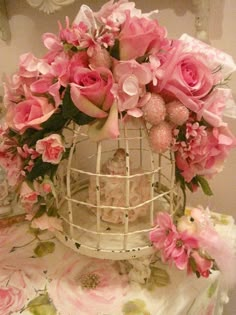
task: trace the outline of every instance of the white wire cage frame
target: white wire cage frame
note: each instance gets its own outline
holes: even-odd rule
[[[153,248],[149,238],[149,232],[154,228],[156,212],[161,211],[167,211],[172,214],[180,209],[182,204],[180,191],[175,181],[175,172],[174,153],[170,151],[164,154],[156,154],[152,152],[148,140],[148,131],[146,126],[143,122],[136,126],[131,126],[123,123],[120,127],[120,135],[118,139],[93,143],[81,132],[79,127],[73,131],[73,138],[67,165],[65,176],[61,176],[61,189],[64,185],[63,179],[66,183],[59,209],[59,214],[63,222],[63,232],[57,232],[56,236],[67,246],[82,254],[96,258],[120,260],[137,258],[143,256],[153,254]],[[124,187],[124,199],[122,204],[114,205],[105,203],[102,193],[104,183],[112,180],[118,180]],[[118,148],[125,151],[125,170],[123,174],[109,174],[102,171],[103,163],[117,151]],[[136,204],[131,204],[131,187],[136,182],[140,187],[140,194],[142,189],[141,178],[145,178],[144,184],[148,182],[149,194]],[[103,219],[103,214],[108,211],[122,213],[122,222],[113,223]],[[95,198],[91,201],[88,196],[90,181],[95,182]],[[130,214],[136,212],[142,213],[134,221],[130,220]],[[132,169],[132,164],[135,164],[136,173]],[[146,209],[144,212],[139,209]]]

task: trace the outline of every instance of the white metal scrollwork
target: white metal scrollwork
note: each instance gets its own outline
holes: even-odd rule
[[[62,8],[62,7],[73,3],[76,0],[27,0],[27,1],[32,7],[37,8],[42,11],[48,14],[52,13]]]

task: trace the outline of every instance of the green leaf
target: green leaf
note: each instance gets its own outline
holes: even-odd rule
[[[53,304],[51,304],[50,300],[47,293],[46,294],[40,295],[34,299],[29,302],[27,306],[27,309],[31,314],[36,315],[56,315],[57,313],[57,312]]]
[[[27,143],[29,147],[33,146],[37,141],[38,140],[43,138],[44,136],[45,131],[43,130],[36,130],[32,128],[30,128],[26,130],[22,136],[20,142],[22,145],[23,147],[23,144]]]
[[[58,209],[55,207],[53,206],[49,208],[47,212],[47,214],[50,218],[50,216],[53,217],[57,217],[58,213]]]
[[[195,176],[196,179],[200,185],[203,191],[206,195],[211,196],[213,195],[213,193],[207,181],[204,177],[200,176],[196,175],[198,176]]]
[[[126,315],[151,315],[149,311],[146,310],[146,305],[144,301],[140,299],[134,299],[136,300],[129,301],[126,303],[124,305],[122,309],[123,314]]]
[[[95,120],[95,118],[93,117],[91,117],[87,115],[80,111],[79,112],[76,116],[75,115],[72,119],[73,121],[79,125],[85,125]]]
[[[34,216],[34,218],[38,218],[42,216],[47,210],[46,205],[40,205],[40,208],[39,209]]]
[[[218,281],[217,280],[213,283],[212,283],[208,290],[208,297],[211,298],[213,298],[211,297],[215,294],[217,287],[218,289]]]
[[[42,242],[38,243],[38,244],[34,250],[35,255],[38,257],[42,257],[54,252],[55,248],[55,244],[54,242],[46,241],[47,242]]]
[[[43,177],[46,174],[48,174],[50,178],[54,175],[58,167],[58,165],[53,164],[45,162],[42,161],[41,158],[37,158],[39,159],[35,160],[35,163],[30,173],[27,174],[26,179],[32,181],[37,178],[41,176]]]
[[[61,111],[54,113],[47,121],[41,124],[41,127],[45,129],[51,131],[49,132],[57,131],[61,130],[68,122],[68,119],[63,116],[62,111]]]
[[[119,39],[118,41],[116,38],[115,43],[111,49],[110,51],[110,55],[115,58],[115,59],[120,60],[120,46]]]
[[[71,119],[76,123],[79,125],[85,125],[96,119],[93,117],[91,117],[80,111],[74,104],[71,98],[70,93],[70,87],[68,87],[65,92],[65,94],[63,100],[63,105],[62,109],[63,117],[66,119]]]

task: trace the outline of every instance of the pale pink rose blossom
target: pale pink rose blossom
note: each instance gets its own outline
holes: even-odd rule
[[[49,216],[45,213],[41,216],[33,219],[31,226],[33,228],[37,228],[41,230],[48,230],[53,232],[56,231],[63,231],[62,225],[62,221],[58,218],[57,217]]]
[[[29,98],[9,107],[6,118],[8,123],[10,127],[19,132],[22,133],[28,128],[41,129],[40,124],[44,122],[49,119],[55,111],[55,109],[53,105],[49,103],[47,98],[43,97],[39,97],[31,96]]]
[[[17,312],[21,310],[22,309],[25,303],[25,298],[23,290],[13,286],[6,286],[8,287],[3,286],[5,287],[0,287],[0,302],[1,300],[0,307],[0,314],[5,315],[12,314],[13,312]]]
[[[120,275],[115,268],[109,261],[97,259],[89,259],[82,256],[78,257],[75,253],[67,252],[61,260],[60,264],[57,264],[54,269],[55,270],[51,276],[52,281],[48,285],[48,290],[49,296],[52,300],[57,310],[64,315],[77,314],[79,309],[79,315],[93,315],[109,313],[107,314],[113,314],[114,309],[119,306],[128,289],[128,280],[127,275]],[[68,303],[62,303],[65,299]]]
[[[51,134],[49,136],[39,140],[36,143],[36,151],[40,154],[42,154],[42,161],[54,164],[58,164],[61,160],[64,152],[65,152],[65,148],[63,144],[61,136],[58,134]]]
[[[110,91],[113,83],[113,77],[111,72],[106,68],[97,68],[96,70],[92,70],[85,68],[79,67],[75,69],[75,70],[71,79],[71,91],[71,97],[75,105],[79,110],[92,117],[103,118],[107,116],[107,112],[111,107],[113,103],[114,98]]]
[[[183,44],[179,41],[175,41],[172,46],[172,48],[167,55],[166,53],[165,59],[161,60],[161,65],[158,69],[160,74],[159,83],[156,87],[152,86],[152,90],[157,93],[166,93],[171,95],[176,98],[189,109],[197,113],[202,109],[203,105],[202,99],[210,92],[213,86],[213,76],[211,70],[207,66],[199,54],[183,52]],[[161,53],[157,55],[161,58]]]
[[[228,156],[229,152],[236,144],[235,138],[229,130],[227,125],[212,129],[212,131],[206,131],[206,126],[201,126],[197,123],[192,124],[187,122],[186,135],[187,141],[182,141],[175,144],[176,156],[176,165],[181,171],[181,173],[187,182],[191,181],[193,177],[197,175],[206,176],[210,178],[221,171],[223,167],[225,159]]]
[[[26,182],[24,182],[21,184],[20,191],[20,199],[22,203],[28,203],[33,204],[37,202],[38,200],[39,192],[36,192],[38,191],[32,189]]]
[[[166,30],[158,24],[157,20],[153,20],[143,17],[139,18],[135,16],[131,18],[130,13],[126,12],[126,18],[124,23],[119,34],[120,54],[120,60],[128,60],[143,56],[149,53],[154,53],[159,51],[166,35]]]

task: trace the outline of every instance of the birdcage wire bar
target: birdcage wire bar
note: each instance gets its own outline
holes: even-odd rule
[[[148,237],[149,232],[154,228],[156,212],[165,210],[173,213],[181,204],[178,190],[175,183],[175,167],[173,153],[155,155],[149,147],[147,128],[142,122],[139,127],[131,127],[123,123],[120,127],[121,133],[117,140],[111,140],[108,146],[104,140],[94,145],[78,128],[74,131],[72,145],[69,156],[66,173],[66,194],[60,203],[60,216],[63,222],[64,229],[63,233],[58,232],[56,236],[68,246],[83,254],[98,258],[121,259],[127,259],[150,254],[153,250]],[[124,203],[116,205],[104,203],[102,191],[105,182],[111,181],[120,181],[124,187]],[[119,148],[123,148],[125,153],[125,174],[109,174],[102,171],[104,161]],[[149,191],[148,197],[137,204],[131,204],[130,200],[135,182],[140,183],[144,180],[147,184]],[[123,215],[122,222],[116,223],[104,220],[104,214],[107,210],[109,214],[117,211]],[[90,181],[95,183],[95,203],[88,199],[88,188]],[[85,151],[79,145],[89,149],[88,144],[94,148],[83,157],[79,156]],[[132,215],[143,211],[145,209],[145,215],[137,216],[136,221],[131,220]],[[133,174],[132,163],[138,164],[138,171]],[[86,165],[90,159],[91,168]]]

